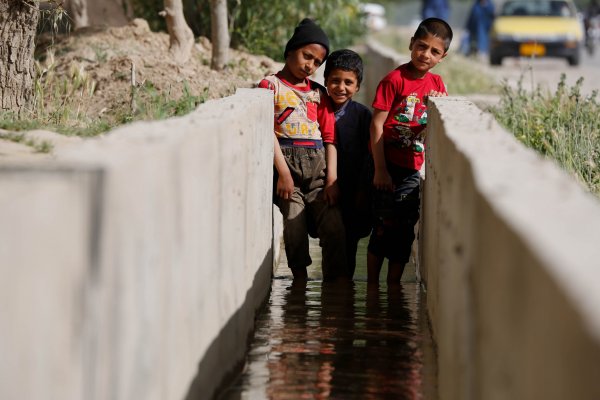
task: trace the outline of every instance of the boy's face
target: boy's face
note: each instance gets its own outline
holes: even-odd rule
[[[359,89],[359,83],[355,72],[343,70],[344,69],[334,68],[329,74],[325,82],[329,95],[336,106],[340,106],[347,102]]]
[[[436,36],[428,35],[423,38],[411,38],[409,49],[411,50],[411,62],[417,70],[423,73],[427,72],[440,62],[447,54],[445,50],[444,40]]]
[[[301,81],[314,73],[322,64],[326,55],[326,50],[322,45],[314,43],[316,44],[309,44],[289,52],[286,59],[286,67],[293,76],[295,78]]]

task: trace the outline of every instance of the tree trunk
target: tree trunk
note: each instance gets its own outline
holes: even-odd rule
[[[10,110],[19,112],[30,103],[33,97],[33,93],[35,74],[35,65],[33,55],[35,44],[36,27],[39,15],[39,3],[34,0],[1,0],[0,5],[0,78],[1,110]]]
[[[90,25],[89,21],[88,14],[87,0],[70,0],[68,4],[68,11],[73,21],[74,28],[77,29],[89,26]]]
[[[211,0],[211,33],[212,49],[211,68],[215,70],[222,70],[226,65],[228,61],[230,41],[230,36],[228,28],[228,23],[227,0]]]
[[[121,2],[122,8],[126,17],[130,20],[134,19],[133,9],[133,5],[131,0],[122,0]]]
[[[189,59],[194,43],[194,38],[193,33],[187,24],[184,17],[182,2],[181,0],[164,0],[167,27],[170,38],[170,51],[176,62],[180,64],[184,63]]]

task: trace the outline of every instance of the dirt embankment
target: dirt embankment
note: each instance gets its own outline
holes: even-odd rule
[[[258,56],[230,49],[230,62],[225,70],[218,72],[210,69],[211,43],[205,38],[199,38],[188,62],[179,66],[169,55],[169,36],[162,32],[152,32],[145,20],[135,19],[128,26],[119,27],[83,29],[64,37],[58,38],[54,45],[48,48],[51,53],[43,61],[42,66],[52,70],[56,75],[67,78],[72,75],[74,67],[95,84],[94,93],[83,100],[81,107],[90,117],[122,107],[128,102],[131,89],[131,67],[134,65],[137,85],[151,84],[156,90],[174,98],[181,96],[184,81],[193,95],[206,93],[209,99],[222,97],[232,94],[238,87],[250,87],[267,74],[277,71],[282,66],[266,56]],[[44,46],[40,46],[41,51],[47,51]]]
[[[169,55],[169,36],[163,32],[152,32],[145,20],[136,19],[126,26],[82,29],[67,35],[55,37],[48,35],[39,35],[36,56],[39,61],[37,95],[43,97],[43,103],[37,105],[38,113],[40,107],[49,120],[55,115],[69,115],[69,125],[84,125],[94,121],[104,120],[110,125],[118,124],[126,113],[131,113],[132,83],[132,65],[135,71],[136,96],[159,95],[172,100],[180,99],[186,86],[189,96],[201,96],[208,100],[232,95],[238,87],[252,87],[263,77],[280,69],[283,65],[269,58],[231,49],[229,63],[223,71],[210,70],[210,64],[212,48],[209,40],[201,37],[197,39],[190,58],[184,65],[178,65]],[[41,147],[46,149],[68,138],[41,131],[16,134],[0,130],[0,159],[39,152]]]

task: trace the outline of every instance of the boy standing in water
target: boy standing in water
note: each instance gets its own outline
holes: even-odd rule
[[[370,131],[374,168],[374,211],[377,221],[370,238],[367,257],[368,283],[378,283],[380,271],[385,257],[389,259],[387,280],[388,284],[399,284],[405,265],[409,259],[414,238],[414,225],[418,221],[420,204],[419,193],[420,178],[419,171],[424,161],[424,137],[427,120],[427,98],[433,96],[447,96],[446,88],[440,76],[428,72],[446,56],[453,36],[451,28],[444,20],[437,18],[427,18],[420,23],[409,45],[411,60],[392,71],[379,83],[373,103],[374,112]]]
[[[346,242],[346,249],[349,277],[353,276],[356,264],[357,245],[360,238],[368,236],[371,230],[371,216],[367,200],[368,196],[366,189],[370,183],[365,182],[364,172],[369,158],[368,146],[369,142],[369,129],[371,122],[371,111],[365,106],[352,100],[353,96],[359,91],[363,75],[363,61],[355,51],[343,49],[331,53],[325,66],[324,75],[324,81],[335,110],[336,130],[338,146],[338,179],[340,190],[340,207],[345,228]]]
[[[329,51],[329,40],[323,30],[310,19],[306,18],[297,26],[284,51],[285,65],[281,71],[262,80],[258,86],[274,91],[274,161],[276,185],[276,202],[284,217],[284,238],[286,255],[295,280],[307,280],[307,268],[312,262],[310,257],[307,224],[308,217],[313,221],[322,247],[324,280],[331,280],[346,275],[346,259],[344,230],[340,212],[336,205],[339,194],[337,183],[337,158],[335,130],[335,117],[325,88],[309,79],[327,58]]]

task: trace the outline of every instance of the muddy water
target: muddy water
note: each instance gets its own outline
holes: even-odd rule
[[[434,354],[425,314],[424,296],[409,267],[401,285],[389,288],[382,282],[378,288],[367,287],[364,264],[360,254],[354,283],[323,283],[316,268],[309,270],[310,281],[300,285],[293,283],[286,266],[280,267],[274,279],[268,304],[259,315],[243,372],[234,383],[221,394],[221,399],[437,399]]]

